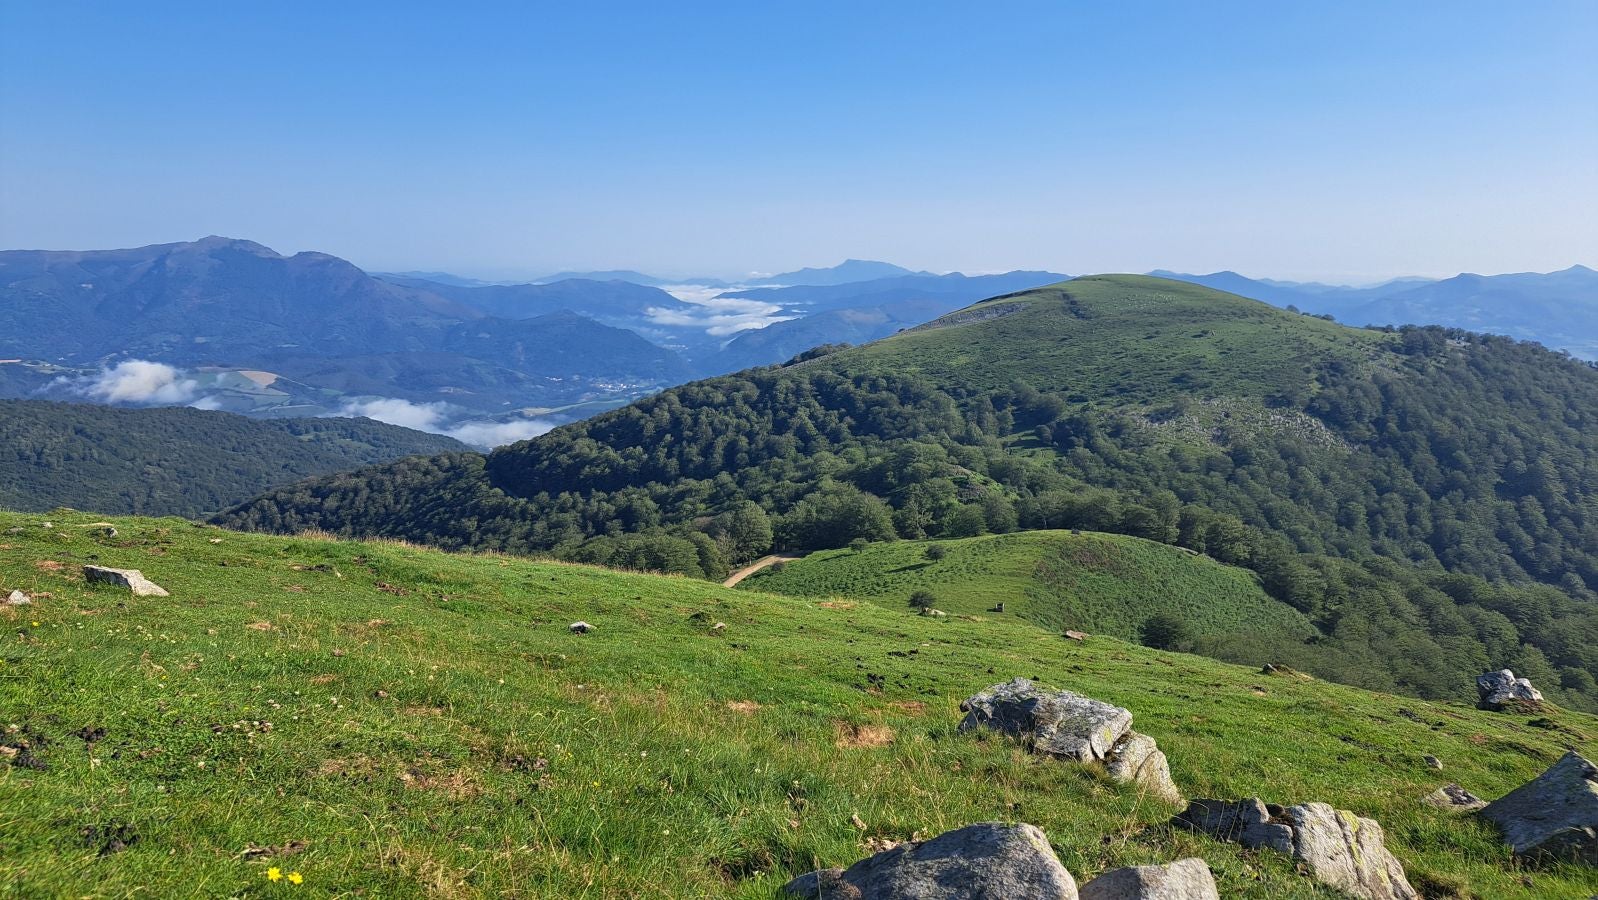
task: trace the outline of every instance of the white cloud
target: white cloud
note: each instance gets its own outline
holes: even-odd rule
[[[480,421],[463,422],[441,432],[473,446],[490,449],[541,435],[550,431],[555,426],[551,423],[536,419],[525,419],[506,422]]]
[[[218,410],[222,408],[222,404],[217,398],[209,397],[202,397],[188,404],[190,407],[203,410]]]
[[[444,433],[439,424],[446,416],[446,403],[416,403],[402,399],[377,397],[360,400],[348,400],[333,414],[339,416],[364,417],[399,426],[436,433]]]
[[[551,430],[555,424],[541,419],[519,419],[507,421],[477,420],[450,422],[450,405],[441,402],[419,403],[396,398],[375,397],[356,400],[347,400],[333,415],[364,417],[408,428],[449,436],[475,447],[490,449],[541,435]]]
[[[97,375],[57,381],[73,393],[109,403],[165,405],[185,404],[195,400],[200,385],[184,372],[168,364],[133,359],[120,362],[114,366],[102,369]]]
[[[645,313],[654,324],[666,326],[698,328],[713,336],[726,336],[742,331],[763,328],[771,324],[797,317],[782,314],[782,307],[765,301],[717,296],[717,292],[702,288],[674,288],[669,291],[687,306],[679,308],[650,307]]]

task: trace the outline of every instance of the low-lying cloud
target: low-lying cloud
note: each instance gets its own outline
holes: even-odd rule
[[[542,419],[483,420],[451,421],[451,406],[443,402],[419,403],[397,398],[367,398],[359,400],[348,400],[333,414],[339,416],[364,417],[403,427],[449,436],[475,447],[490,449],[541,435],[551,430],[555,424]]]
[[[688,306],[675,308],[651,307],[645,313],[653,323],[665,326],[699,328],[714,336],[725,336],[748,330],[758,329],[797,317],[790,315],[782,315],[782,307],[765,301],[717,296],[721,292],[692,286],[668,288],[670,294]]]
[[[72,393],[107,403],[154,405],[178,405],[196,402],[200,384],[182,370],[167,364],[144,360],[130,359],[102,369],[95,375],[57,381]]]

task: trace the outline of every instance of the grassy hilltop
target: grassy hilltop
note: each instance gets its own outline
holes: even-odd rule
[[[312,896],[769,897],[793,873],[863,857],[867,841],[927,835],[983,819],[1023,820],[1042,826],[1079,879],[1118,865],[1200,854],[1215,868],[1225,897],[1330,898],[1282,860],[1165,827],[1171,810],[1087,768],[1036,760],[1000,738],[956,734],[958,700],[990,683],[1020,674],[1126,706],[1169,755],[1176,780],[1190,795],[1326,801],[1379,819],[1413,880],[1433,896],[1586,897],[1598,891],[1598,871],[1565,867],[1521,871],[1489,828],[1416,803],[1445,779],[1492,798],[1533,776],[1571,744],[1593,753],[1598,718],[1555,709],[1542,721],[1279,676],[1094,636],[1080,645],[1008,616],[969,615],[934,621],[867,602],[780,597],[686,580],[487,555],[454,555],[398,544],[239,534],[177,520],[116,519],[113,538],[84,514],[57,512],[47,516],[0,513],[0,587],[50,595],[0,612],[11,637],[0,654],[0,743],[18,752],[0,767],[0,892],[25,896]],[[81,581],[84,562],[140,568],[173,595],[142,599]],[[598,626],[587,636],[567,632],[577,618]],[[1447,771],[1428,770],[1420,754],[1440,756]]]

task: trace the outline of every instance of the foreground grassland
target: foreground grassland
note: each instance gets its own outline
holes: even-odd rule
[[[1001,602],[1004,616],[1015,617],[1051,630],[1076,629],[1136,641],[1143,622],[1154,613],[1167,613],[1190,623],[1198,636],[1220,636],[1241,632],[1269,632],[1301,640],[1316,633],[1312,624],[1295,609],[1266,595],[1253,572],[1222,564],[1177,547],[1123,535],[1061,531],[1031,531],[954,540],[878,543],[861,550],[827,550],[759,572],[742,582],[742,588],[786,595],[824,598],[835,596],[870,600],[895,609],[906,608],[911,593],[924,590],[936,596],[936,607],[950,613],[987,615]]]
[[[778,597],[694,581],[381,544],[243,535],[175,520],[117,519],[113,538],[81,514],[0,515],[0,587],[51,595],[0,612],[8,637],[0,656],[0,744],[27,742],[41,769],[0,762],[0,893],[25,896],[337,896],[770,897],[792,873],[865,856],[866,841],[928,835],[982,819],[1024,820],[1042,826],[1079,879],[1119,865],[1201,854],[1217,871],[1224,897],[1330,898],[1280,860],[1168,828],[1169,809],[1086,768],[1037,760],[1005,740],[955,733],[959,699],[992,682],[1023,674],[1126,706],[1169,754],[1176,779],[1190,795],[1326,801],[1379,818],[1414,881],[1434,897],[1585,897],[1598,892],[1598,872],[1572,867],[1519,869],[1488,827],[1419,805],[1416,799],[1447,779],[1492,798],[1533,776],[1571,744],[1592,753],[1598,719],[1554,710],[1547,723],[1283,677],[1096,637],[1078,645],[1011,617],[925,619],[874,604]],[[85,562],[137,568],[173,592],[171,598],[136,598],[80,579]],[[567,632],[577,618],[597,626],[588,636]],[[1447,770],[1429,771],[1420,754],[1437,754]]]

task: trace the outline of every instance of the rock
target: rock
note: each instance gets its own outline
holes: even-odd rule
[[[978,823],[946,833],[928,841],[905,843],[857,862],[846,870],[826,869],[799,876],[783,888],[785,896],[810,900],[1078,900],[1075,880],[1055,856],[1042,830],[1027,824]]]
[[[1174,805],[1184,804],[1184,798],[1171,777],[1167,757],[1158,748],[1154,738],[1129,730],[1111,749],[1105,760],[1106,769],[1109,775],[1118,781],[1136,783],[1158,798]]]
[[[569,631],[576,634],[585,634],[595,629],[593,625],[583,621],[579,621],[569,624]]]
[[[1222,841],[1237,842],[1248,848],[1266,847],[1287,854],[1292,853],[1292,829],[1278,818],[1286,812],[1282,808],[1269,806],[1256,797],[1238,801],[1211,799],[1198,799],[1191,801],[1186,809],[1172,820],[1172,824],[1209,834]]]
[[[1243,801],[1195,800],[1172,823],[1253,848],[1265,847],[1290,855],[1320,881],[1364,900],[1419,900],[1419,896],[1409,884],[1400,863],[1386,850],[1384,833],[1377,822],[1322,803],[1307,803],[1285,809],[1251,798]]]
[[[1219,900],[1218,890],[1209,867],[1203,859],[1194,857],[1178,860],[1168,865],[1149,865],[1116,869],[1105,873],[1084,885],[1080,892],[1081,900]]]
[[[1365,900],[1419,900],[1420,896],[1408,882],[1401,864],[1385,847],[1385,836],[1378,822],[1322,803],[1307,803],[1292,807],[1286,812],[1293,829],[1293,857],[1306,866],[1318,881]]]
[[[919,615],[926,617],[946,617],[947,614],[944,611],[929,607],[921,608]]]
[[[1088,636],[1086,633],[1074,630],[1068,630],[1063,633],[1065,637],[1074,641],[1081,642],[1085,641]]]
[[[1486,807],[1486,802],[1464,790],[1460,785],[1451,783],[1440,788],[1422,798],[1422,802],[1448,811],[1469,812]]]
[[[1510,707],[1535,707],[1541,704],[1542,696],[1528,679],[1516,677],[1510,669],[1503,669],[1498,671],[1485,673],[1477,677],[1476,681],[1479,697],[1478,707],[1485,710],[1498,711]]]
[[[1422,757],[1424,763],[1430,768],[1439,771],[1443,769],[1443,765],[1440,759],[1433,755],[1427,754]]]
[[[1569,751],[1544,773],[1485,807],[1480,814],[1500,827],[1507,843],[1520,855],[1545,854],[1598,866],[1598,767],[1574,751]]]
[[[11,590],[5,599],[4,604],[13,606],[22,605],[26,605],[31,603],[31,596],[20,590]]]
[[[1085,762],[1102,761],[1115,744],[1130,730],[1133,715],[1125,709],[1066,691],[1049,692],[1041,689],[1028,679],[1017,678],[1009,682],[992,686],[962,702],[961,709],[967,713],[958,730],[963,732],[984,726],[1030,741],[1033,752]]]
[[[138,570],[117,569],[90,565],[85,565],[82,573],[89,583],[104,583],[127,588],[136,596],[170,596],[169,592],[148,579]]]

